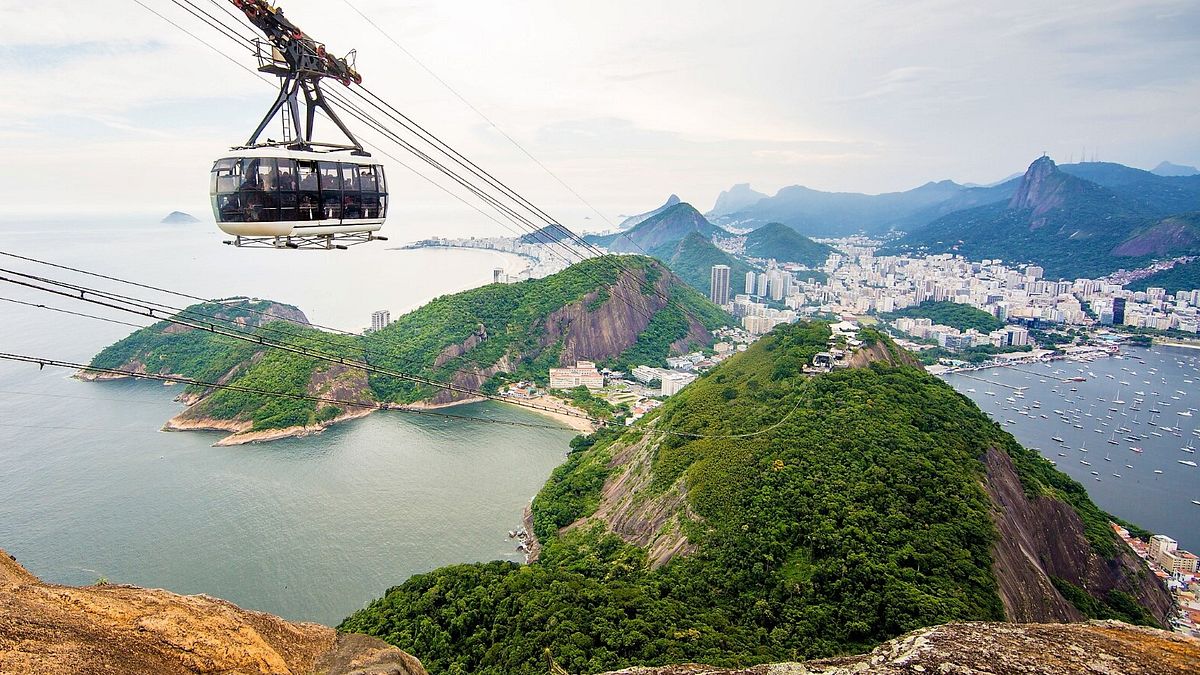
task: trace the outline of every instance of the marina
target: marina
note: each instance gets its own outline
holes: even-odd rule
[[[1200,354],[1192,350],[1157,346],[1150,348],[1129,348],[1120,354],[1083,361],[1061,360],[988,369],[986,380],[973,372],[945,373],[943,379],[970,398],[1025,446],[1035,449],[1064,472],[1086,486],[1093,500],[1107,512],[1153,531],[1174,536],[1183,548],[1200,549],[1200,472],[1194,452],[1200,441],[1200,429],[1197,425],[1200,396],[1189,383],[1200,375]],[[1097,459],[1112,463],[1117,471],[1099,472],[1092,465]],[[987,382],[987,392],[976,392],[974,382]],[[995,390],[1008,390],[1009,396],[995,396]],[[1103,441],[1104,452],[1096,449],[1094,443]]]

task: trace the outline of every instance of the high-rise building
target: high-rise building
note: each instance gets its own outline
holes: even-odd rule
[[[1113,316],[1113,323],[1116,325],[1123,325],[1125,321],[1125,315],[1126,299],[1124,298],[1118,297],[1113,299],[1113,308],[1112,312]]]
[[[722,306],[729,304],[730,281],[730,267],[726,265],[714,265],[711,270],[711,281],[710,300],[715,304]]]
[[[756,288],[755,284],[756,280],[756,274],[752,271],[747,271],[745,279],[745,294],[754,296]]]
[[[377,310],[371,314],[371,328],[372,332],[380,330],[390,324],[390,312],[387,310]]]
[[[766,296],[768,292],[768,275],[764,272],[762,272],[757,275],[756,291],[755,295],[760,296]]]

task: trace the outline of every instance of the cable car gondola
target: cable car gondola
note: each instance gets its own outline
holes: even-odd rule
[[[279,248],[340,248],[385,237],[376,234],[385,222],[389,197],[383,166],[372,158],[336,114],[321,90],[321,79],[331,76],[347,86],[362,81],[352,62],[354,52],[343,58],[332,57],[324,48],[284,17],[282,10],[263,0],[231,0],[267,38],[267,42],[255,41],[260,70],[280,78],[279,95],[246,144],[236,147],[212,164],[210,191],[215,222],[222,231],[235,237],[226,244]],[[314,120],[319,110],[349,139],[349,144],[324,143],[313,140]],[[282,117],[285,139],[294,128],[297,138],[259,143],[258,138],[277,115]],[[301,124],[301,107],[306,114]]]

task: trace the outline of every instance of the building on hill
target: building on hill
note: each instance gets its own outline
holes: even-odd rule
[[[578,361],[574,367],[549,368],[550,389],[572,389],[579,386],[584,386],[590,389],[601,389],[604,385],[604,377],[597,369],[594,363],[589,361]]]
[[[711,267],[711,279],[710,300],[715,304],[723,307],[729,304],[730,282],[730,269],[729,265],[719,264]]]
[[[753,271],[748,271],[745,276],[745,295],[755,295],[757,274]]]
[[[371,318],[371,332],[379,331],[391,323],[389,310],[377,310],[372,313]]]
[[[696,374],[671,371],[662,377],[661,382],[661,394],[665,396],[672,396],[697,378]]]

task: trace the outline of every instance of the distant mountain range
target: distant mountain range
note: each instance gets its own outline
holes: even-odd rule
[[[722,193],[707,216],[717,225],[734,228],[756,228],[771,222],[780,222],[807,236],[844,236],[857,233],[879,234],[894,230],[912,232],[949,214],[1010,199],[1020,183],[1022,173],[987,186],[961,184],[948,180],[928,183],[911,190],[873,195],[847,192],[827,192],[800,186],[784,187],[772,197],[756,192],[747,184],[739,184]],[[1059,166],[1061,171],[1108,188],[1122,198],[1162,216],[1199,209],[1196,199],[1200,184],[1160,179],[1193,178],[1200,175],[1196,168],[1163,162],[1151,172],[1112,163],[1086,162]]]
[[[1007,200],[954,211],[918,228],[880,252],[915,251],[934,253],[955,252],[973,259],[998,258],[1010,262],[1035,262],[1045,267],[1048,276],[1074,277],[1103,275],[1124,267],[1136,267],[1156,257],[1200,251],[1200,220],[1194,212],[1200,209],[1200,177],[1167,177],[1113,163],[1086,163],[1059,167],[1047,156],[1032,163]]]

